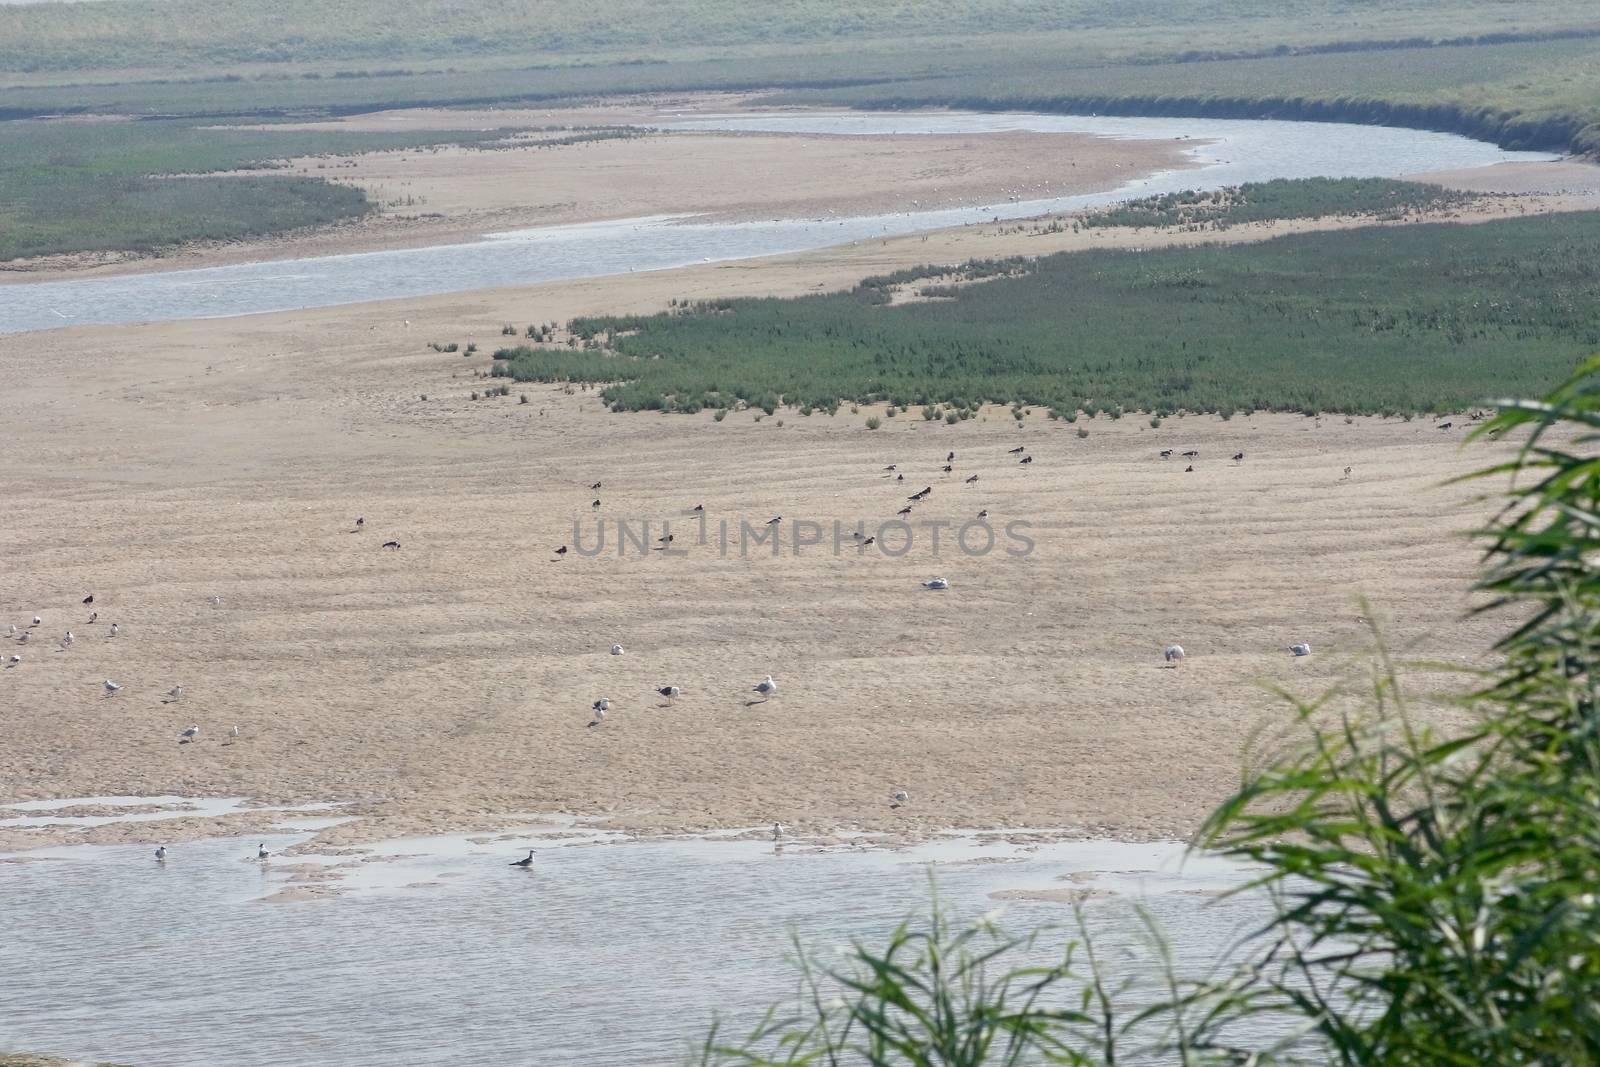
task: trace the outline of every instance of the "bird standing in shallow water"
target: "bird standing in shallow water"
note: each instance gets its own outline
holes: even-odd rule
[[[516,867],[526,868],[530,868],[533,864],[535,854],[534,850],[530,849],[526,858],[516,861],[512,861],[509,865]]]
[[[156,860],[160,862],[164,861],[166,857],[167,851],[164,846],[158,846],[155,851],[154,855]]]
[[[263,861],[268,859],[270,855],[269,851],[265,849],[264,843],[258,844],[258,852],[256,858]]]

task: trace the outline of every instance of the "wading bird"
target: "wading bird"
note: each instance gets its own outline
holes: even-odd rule
[[[166,860],[167,851],[164,846],[158,846],[155,850],[154,856],[158,862]]]
[[[531,868],[534,861],[534,850],[530,849],[527,856],[521,860],[509,862],[509,865],[522,868]]]

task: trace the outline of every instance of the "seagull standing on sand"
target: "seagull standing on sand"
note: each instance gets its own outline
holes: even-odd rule
[[[110,627],[108,633],[108,637],[116,637],[120,631],[120,627],[117,623],[113,622]]]
[[[1302,657],[1309,656],[1311,652],[1311,648],[1309,644],[1304,642],[1299,642],[1288,647],[1294,657]]]
[[[614,656],[620,656],[624,654],[624,648],[619,644],[613,644],[610,649],[610,654]]]
[[[674,685],[668,685],[658,688],[657,692],[666,699],[670,705],[681,693],[680,688]]]
[[[42,618],[36,615],[32,619],[31,626],[36,627],[42,625]]]
[[[1181,645],[1173,644],[1166,647],[1164,651],[1164,658],[1167,663],[1175,667],[1184,660],[1186,654]]]
[[[171,702],[180,700],[183,695],[183,686],[180,684],[171,688],[167,693],[165,702]]]
[[[21,654],[12,654],[9,658],[7,665],[8,669],[19,665],[22,659]]]
[[[20,635],[17,640],[19,644],[26,644],[30,638],[30,632],[25,630]]]
[[[89,617],[88,624],[93,625],[97,621],[98,617],[98,611],[94,612],[91,612],[91,616]]]
[[[949,582],[943,577],[936,576],[921,584],[926,588],[930,590],[944,590],[949,588]]]
[[[103,681],[103,688],[105,693],[108,697],[113,696],[124,687],[109,679]]]
[[[768,699],[776,693],[777,687],[770,673],[764,680],[752,687],[752,691],[761,695],[764,700]]]
[[[200,732],[198,725],[192,724],[191,726],[180,733],[180,744],[186,744],[191,743],[197,740]]]
[[[64,649],[70,648],[74,642],[75,638],[72,632],[69,630],[64,635],[61,641],[61,647]]]
[[[897,789],[891,795],[891,809],[897,808],[909,802],[909,793],[903,789]]]
[[[512,861],[509,865],[522,868],[530,868],[533,864],[535,854],[534,850],[530,849],[526,858],[516,861]]]
[[[593,713],[593,719],[589,725],[591,728],[599,725],[603,722],[610,707],[611,703],[609,699],[603,697],[594,701],[592,705]]]
[[[91,594],[82,599],[81,604],[88,605],[93,603],[95,598],[93,594]]]

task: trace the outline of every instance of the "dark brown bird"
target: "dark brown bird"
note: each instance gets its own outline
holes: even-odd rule
[[[592,501],[591,507],[594,509],[598,509],[601,505],[601,500],[597,498]]]
[[[390,548],[398,550],[401,546],[401,543],[397,540],[392,540],[384,543],[381,547],[386,548]]]
[[[948,463],[952,463],[956,454],[952,451],[948,453],[946,461]]]
[[[1186,473],[1195,471],[1192,464],[1186,467],[1185,471]]]
[[[965,483],[969,484],[973,483],[977,481],[979,476],[975,474],[965,479]]]
[[[875,544],[875,537],[869,537],[863,542],[863,546]]]
[[[589,488],[592,490],[598,490],[602,488],[602,482],[597,481],[597,482],[592,484]]]
[[[558,556],[564,556],[568,550],[568,546],[563,545],[554,550],[554,554]]]
[[[355,526],[359,528],[364,526],[364,517],[359,516],[355,521]]]
[[[95,599],[93,594],[91,594],[82,599],[81,603],[85,605],[93,604]]]
[[[1025,451],[1025,446],[1019,446],[1008,451],[1011,454],[1019,454]]]
[[[942,467],[942,472],[949,473],[953,471],[953,465],[947,464]]]
[[[901,474],[896,476],[896,481],[903,481],[905,475]]]
[[[1018,462],[1021,464],[1031,464],[1033,461],[1033,457],[1030,455],[1024,457]]]
[[[697,504],[694,508],[690,509],[694,512],[702,512],[705,510],[703,504]]]
[[[1238,462],[1243,460],[1245,456],[1243,451],[1237,453],[1232,457],[1234,461]]]
[[[888,472],[892,472],[897,470],[897,465],[892,464],[882,469]]]
[[[906,516],[912,513],[912,507],[908,505],[904,507],[897,512],[897,516]]]

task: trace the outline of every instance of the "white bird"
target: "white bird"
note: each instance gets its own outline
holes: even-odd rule
[[[124,687],[109,679],[106,679],[103,683],[103,688],[107,696],[113,696]]]
[[[1164,657],[1167,662],[1175,665],[1180,662],[1185,658],[1185,651],[1180,645],[1174,644],[1166,647],[1164,651]]]
[[[180,744],[185,744],[193,742],[197,740],[201,729],[196,725],[192,725],[180,733]]]
[[[155,851],[155,859],[158,861],[164,861],[166,857],[167,851],[164,846],[158,846]]]
[[[178,684],[168,690],[166,694],[166,702],[178,701],[182,698],[184,690],[182,684]]]
[[[61,641],[61,646],[63,649],[70,648],[75,639],[74,635],[71,631],[67,631],[64,635]]]
[[[896,808],[908,802],[910,798],[908,792],[903,789],[897,789],[891,795],[891,808]]]
[[[33,617],[31,625],[36,627],[42,624],[42,618],[37,615]]]
[[[265,849],[264,843],[258,844],[257,860],[266,860],[270,855],[269,851]]]
[[[619,644],[613,644],[610,649],[610,654],[614,656],[619,656],[624,654],[624,648]]]
[[[97,621],[98,617],[98,612],[91,612],[91,616],[88,620],[88,625],[93,625]]]
[[[666,699],[670,703],[682,694],[679,687],[672,685],[667,685],[658,688],[657,692]]]
[[[593,711],[593,720],[587,725],[592,728],[602,724],[606,716],[606,709],[597,702]]]
[[[1309,656],[1311,652],[1310,644],[1303,642],[1290,645],[1289,650],[1294,656],[1299,657]]]
[[[9,658],[8,663],[8,667],[14,667],[21,663],[22,658],[20,654],[12,654]]]
[[[949,582],[943,577],[936,576],[928,581],[922,583],[925,588],[932,590],[944,590],[949,588]]]
[[[220,608],[223,602],[221,596],[213,596],[211,599],[211,603],[213,607]]]
[[[772,834],[774,842],[780,841],[782,834],[782,829],[781,824],[774,822],[772,830]]]
[[[771,675],[767,675],[763,681],[752,687],[752,691],[758,693],[766,700],[776,693],[777,687]]]
[[[110,627],[108,633],[108,637],[115,637],[119,632],[120,628],[117,623],[113,622]]]
[[[240,736],[240,731],[238,726],[234,725],[231,730],[230,736],[232,740],[237,740]]]
[[[29,631],[23,631],[17,640],[21,644],[25,644],[29,641],[30,635]]]

